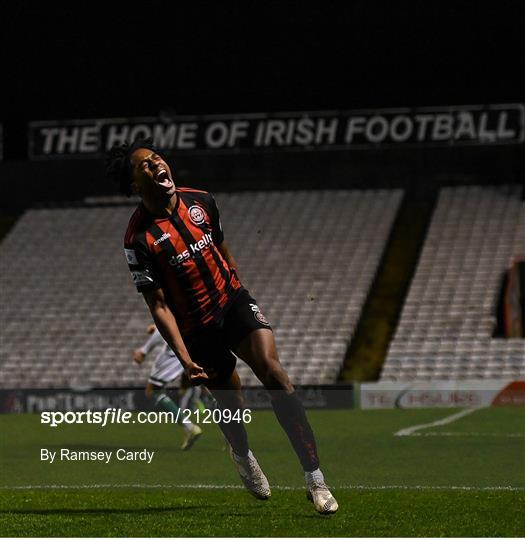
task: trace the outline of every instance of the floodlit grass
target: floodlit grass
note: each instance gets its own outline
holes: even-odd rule
[[[436,420],[457,412],[453,409],[364,411],[309,411],[309,416],[317,436],[323,471],[340,505],[340,511],[332,517],[318,516],[304,496],[302,473],[289,444],[270,411],[256,412],[248,428],[252,447],[273,488],[272,498],[267,502],[254,499],[241,486],[216,425],[203,426],[206,432],[190,452],[180,452],[181,429],[168,425],[121,425],[106,427],[73,424],[56,428],[40,425],[38,415],[0,415],[2,471],[0,497],[0,534],[9,536],[525,536],[525,463],[525,408],[496,408],[479,410],[449,425],[424,429],[409,437],[397,437],[393,434],[403,428]],[[40,461],[40,448],[113,452],[110,463],[61,461],[51,464]],[[152,463],[117,461],[114,453],[119,449],[156,451]]]

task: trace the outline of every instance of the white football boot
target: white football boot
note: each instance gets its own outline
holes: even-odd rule
[[[307,491],[307,498],[313,503],[316,510],[321,514],[334,514],[338,509],[338,504],[325,483],[323,474],[318,468],[316,471],[310,472],[305,472],[305,476]]]
[[[271,495],[270,487],[267,479],[252,452],[249,451],[248,456],[244,458],[237,456],[230,447],[230,454],[242,480],[247,490],[254,496],[259,499],[264,500],[268,499]]]

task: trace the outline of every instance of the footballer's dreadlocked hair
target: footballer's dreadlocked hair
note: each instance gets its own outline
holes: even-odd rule
[[[151,138],[136,138],[132,143],[124,142],[122,145],[116,144],[108,151],[106,162],[106,176],[118,185],[120,192],[128,196],[132,194],[131,185],[131,167],[130,158],[133,152],[140,148],[145,148],[157,153],[158,152]]]

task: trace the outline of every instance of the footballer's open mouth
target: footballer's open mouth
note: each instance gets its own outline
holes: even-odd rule
[[[167,190],[171,189],[174,185],[170,175],[167,170],[163,168],[159,168],[155,173],[154,177],[155,183],[164,189]]]

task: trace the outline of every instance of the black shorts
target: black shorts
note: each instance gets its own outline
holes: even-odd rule
[[[189,353],[192,360],[204,368],[212,369],[218,374],[214,382],[221,382],[227,380],[235,369],[236,358],[232,351],[248,334],[257,329],[271,329],[270,325],[258,307],[256,301],[246,289],[242,289],[225,312],[219,321],[215,321],[185,336],[184,340]]]

